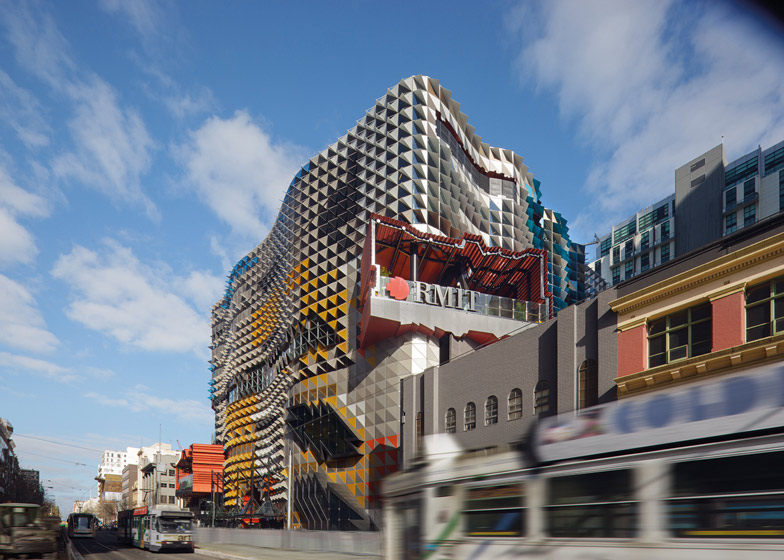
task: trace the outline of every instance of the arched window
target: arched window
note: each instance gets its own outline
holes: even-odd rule
[[[456,433],[456,412],[454,408],[450,408],[446,411],[445,420],[445,429],[446,433]]]
[[[514,388],[510,393],[508,397],[508,420],[514,420],[522,418],[522,391],[518,388]]]
[[[487,398],[485,402],[485,416],[484,421],[486,427],[492,424],[496,424],[498,421],[498,400],[496,396],[492,395]]]
[[[577,385],[578,389],[578,410],[595,405],[598,401],[598,369],[596,360],[589,359],[582,362],[578,370],[578,381]]]
[[[550,412],[550,385],[548,381],[544,380],[540,380],[536,385],[534,389],[534,414],[538,415]]]
[[[476,406],[472,401],[466,404],[464,411],[464,431],[469,431],[475,429],[476,425]]]

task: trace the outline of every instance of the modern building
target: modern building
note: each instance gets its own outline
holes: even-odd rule
[[[681,166],[675,172],[675,193],[613,227],[610,233],[598,238],[595,259],[588,265],[610,285],[615,285],[704,246],[723,236],[752,225],[784,210],[784,141],[764,150],[761,147],[727,164],[723,144],[718,145]]]
[[[179,459],[176,464],[176,497],[182,500],[182,506],[189,509],[196,515],[208,510],[204,506],[207,502],[209,509],[213,509],[216,496],[222,496],[223,490],[223,469],[225,458],[223,446],[214,444],[191,444],[188,448],[181,450]]]
[[[291,182],[278,217],[267,238],[231,269],[224,296],[212,309],[212,395],[217,443],[225,446],[224,496],[227,507],[242,508],[249,497],[267,493],[279,507],[290,500],[294,522],[309,528],[369,529],[379,526],[379,479],[399,467],[399,378],[448,360],[451,356],[500,339],[550,318],[559,310],[585,297],[583,246],[571,243],[564,218],[541,204],[540,186],[518,153],[484,144],[447,90],[432,78],[414,75],[388,90],[348,133],[304,165]]]
[[[668,261],[675,256],[675,195],[671,195],[651,206],[638,212],[632,217],[613,227],[610,233],[599,238],[596,247],[596,260],[589,265],[608,285],[615,285]]]

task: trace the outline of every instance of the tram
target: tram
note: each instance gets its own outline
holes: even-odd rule
[[[598,558],[606,559],[705,558],[720,560],[784,557],[784,366],[778,365],[671,390],[664,390],[542,420],[531,432],[530,443],[519,449],[488,455],[482,452],[432,453],[420,469],[392,475],[385,480],[386,516],[388,527],[387,558],[442,559],[521,557],[557,559]],[[426,447],[445,449],[446,433],[426,440]]]
[[[190,511],[173,506],[163,505],[155,505],[136,508],[119,512],[117,522],[118,526],[117,537],[118,542],[157,552],[164,550],[178,550],[188,552],[194,552],[194,546],[192,530],[192,519],[193,515]]]
[[[96,516],[90,513],[70,513],[67,519],[67,530],[69,538],[94,538],[98,524],[98,520]]]

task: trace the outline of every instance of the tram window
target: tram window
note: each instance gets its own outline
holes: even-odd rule
[[[463,511],[466,535],[471,536],[517,537],[525,535],[525,514],[523,506],[523,486],[519,484],[512,484],[477,488],[468,488],[466,492]]]
[[[612,538],[630,538],[636,536],[637,506],[633,499],[632,476],[630,469],[612,471],[550,478],[548,482],[548,495],[546,509],[548,534],[553,537]]]
[[[784,538],[784,479],[781,474],[784,470],[784,452],[772,452],[714,459],[706,459],[677,463],[673,469],[673,495],[668,501],[670,530],[678,537]]]

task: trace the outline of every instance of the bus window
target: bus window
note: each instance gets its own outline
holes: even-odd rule
[[[702,459],[674,464],[673,472],[673,495],[669,500],[669,526],[675,536],[689,538],[714,538],[718,537],[747,538],[784,538],[784,452],[773,452],[712,459]]]
[[[188,533],[191,529],[191,519],[163,518],[159,518],[158,523],[158,531],[168,533]]]
[[[525,534],[525,518],[523,504],[523,488],[521,484],[513,484],[476,488],[467,488],[463,512],[465,523],[465,533],[470,536],[520,537]]]
[[[632,473],[629,469],[548,478],[546,513],[548,534],[553,537],[630,538],[635,536],[637,521],[637,505],[633,498]]]

